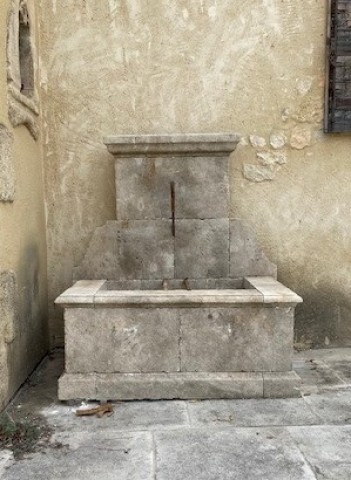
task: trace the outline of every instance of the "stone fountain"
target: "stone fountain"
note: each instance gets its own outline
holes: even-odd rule
[[[55,301],[64,307],[65,329],[65,371],[59,381],[59,396],[60,400],[77,399],[113,400],[284,397],[299,395],[299,377],[292,370],[294,311],[301,298],[276,280],[277,270],[260,248],[253,232],[238,219],[229,217],[230,190],[229,173],[229,156],[239,143],[239,136],[226,134],[190,135],[151,135],[106,137],[105,144],[115,158],[117,220],[96,229],[82,262],[75,270],[76,283]]]

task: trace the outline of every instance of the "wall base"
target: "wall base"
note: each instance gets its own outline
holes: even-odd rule
[[[243,373],[239,372],[229,373],[217,373],[198,372],[194,373],[138,373],[120,374],[116,373],[104,374],[74,374],[64,373],[59,380],[59,386],[58,395],[60,400],[84,399],[97,400],[149,400],[172,399],[232,399],[255,398],[280,398],[295,397],[300,395],[299,386],[301,378],[294,372],[256,373]]]

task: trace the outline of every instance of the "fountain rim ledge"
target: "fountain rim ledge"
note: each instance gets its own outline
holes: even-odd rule
[[[80,280],[56,298],[55,303],[65,308],[105,308],[112,307],[121,308],[125,307],[148,308],[211,307],[238,307],[244,304],[251,304],[251,306],[270,306],[274,304],[282,306],[295,306],[303,301],[301,297],[271,277],[244,277],[244,289],[222,289],[166,290],[104,290],[107,280]]]
[[[206,134],[190,133],[188,134],[160,134],[124,135],[111,135],[103,137],[103,142],[106,146],[109,152],[116,157],[134,157],[138,155],[145,156],[159,156],[163,155],[174,156],[226,156],[235,151],[236,148],[241,139],[240,135],[236,133],[216,133]]]

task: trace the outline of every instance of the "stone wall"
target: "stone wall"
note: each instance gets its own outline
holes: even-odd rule
[[[33,41],[33,52],[37,43],[34,5],[34,1],[2,0],[0,4],[0,153],[0,346],[0,409],[4,406],[47,351],[47,298],[46,249],[41,142],[35,139],[39,134],[38,97],[28,98],[24,94],[19,73],[19,48],[18,27],[19,11],[30,18],[31,37]],[[37,85],[38,83],[37,63],[33,57]]]
[[[102,135],[138,133],[237,132],[244,138],[231,159],[230,179],[231,193],[231,217],[240,218],[255,231],[268,256],[278,265],[278,279],[304,297],[305,303],[297,309],[296,342],[303,345],[351,345],[351,284],[350,159],[351,137],[347,135],[324,135],[322,126],[324,102],[326,3],[313,0],[220,0],[179,1],[161,0],[105,0],[65,1],[41,0],[41,77],[45,154],[48,231],[48,277],[50,306],[55,297],[71,284],[74,267],[80,265],[96,228],[116,218],[113,161],[102,143]],[[62,342],[61,311],[51,308],[50,327],[53,342]]]

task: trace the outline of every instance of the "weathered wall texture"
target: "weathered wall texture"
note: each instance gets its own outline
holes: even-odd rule
[[[42,164],[42,150],[39,142],[35,142],[26,126],[12,127],[9,117],[9,94],[7,88],[7,67],[6,48],[9,13],[14,6],[18,7],[19,1],[1,0],[0,5],[0,160],[0,345],[0,410],[45,354],[47,347],[47,299],[45,221],[44,210]]]
[[[242,219],[255,230],[267,253],[278,266],[278,278],[305,298],[305,304],[297,312],[296,341],[305,345],[351,344],[351,224],[350,219],[351,189],[350,136],[327,136],[322,133],[325,58],[326,2],[318,0],[180,0],[176,2],[168,0],[65,0],[40,0],[41,20],[41,80],[44,114],[49,256],[49,302],[71,284],[73,268],[80,264],[95,228],[115,218],[115,195],[113,161],[102,144],[103,134],[183,132],[239,132],[244,140],[231,159],[231,216]],[[51,310],[51,335],[58,342],[62,334],[61,311]]]

